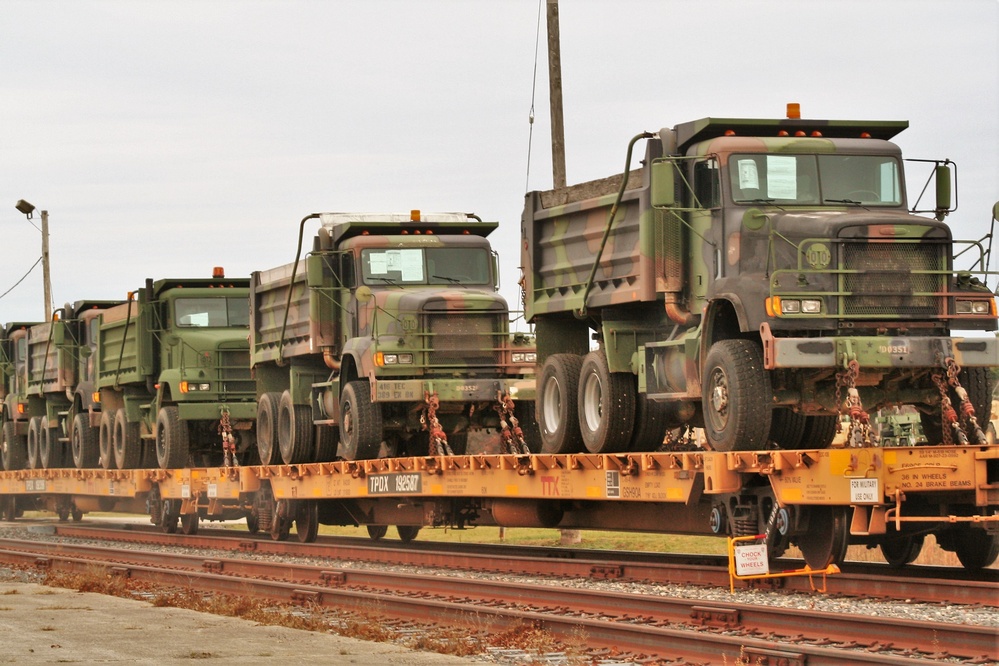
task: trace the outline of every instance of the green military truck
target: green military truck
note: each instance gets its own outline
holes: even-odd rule
[[[635,137],[629,144],[624,174],[558,190],[528,193],[522,221],[522,267],[525,273],[526,317],[535,324],[538,341],[538,419],[546,452],[650,450],[659,446],[667,429],[681,425],[703,426],[707,445],[715,451],[827,447],[833,439],[840,412],[851,415],[850,445],[873,445],[867,410],[907,403],[920,411],[923,430],[931,443],[980,439],[990,395],[988,368],[997,364],[996,336],[952,337],[952,330],[995,331],[997,324],[994,294],[984,285],[984,272],[958,271],[953,258],[958,243],[942,220],[951,209],[952,170],[949,161],[935,161],[923,190],[935,179],[937,200],[930,210],[907,205],[901,150],[889,140],[908,126],[906,121],[803,120],[789,107],[789,118],[772,120],[707,118]],[[964,260],[983,270],[983,245],[973,241]],[[646,139],[642,168],[630,171],[632,148]],[[979,424],[967,420],[972,404]]]
[[[223,462],[222,432],[231,434],[243,463],[255,461],[244,457],[248,452],[255,455],[253,426],[256,411],[254,383],[250,375],[248,340],[249,303],[248,279],[225,278],[220,268],[212,278],[150,280],[126,302],[103,311],[98,332],[96,379],[102,408],[99,427],[100,465],[105,468],[161,467],[168,470],[193,465],[217,465]]]
[[[21,412],[28,418],[27,441],[27,467],[34,469],[73,466],[80,469],[97,467],[98,459],[97,427],[100,417],[100,403],[95,400],[94,359],[99,318],[104,309],[117,305],[121,301],[80,301],[64,306],[54,314],[52,321],[30,327],[28,331],[25,364],[26,385],[16,394]]]
[[[498,290],[498,262],[486,238],[499,224],[461,213],[422,214],[415,210],[410,214],[313,214],[303,219],[295,262],[251,275],[251,352],[258,393],[257,442],[262,464],[295,463],[341,458],[350,460],[403,455],[512,451],[525,452],[538,442],[533,415],[535,350],[532,336],[510,332],[510,310]],[[303,226],[313,218],[322,221],[311,252],[300,261]]]
[[[25,403],[18,398],[26,391],[27,383],[28,332],[35,322],[12,322],[0,328],[0,423],[3,427],[0,431],[0,454],[4,470],[12,470],[23,469],[27,462],[27,445],[28,417]]]

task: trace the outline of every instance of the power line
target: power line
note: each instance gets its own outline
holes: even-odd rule
[[[42,261],[42,257],[39,257],[36,261],[22,277],[10,288],[2,294],[0,294],[0,299],[4,298],[7,295],[23,282],[34,269]]]

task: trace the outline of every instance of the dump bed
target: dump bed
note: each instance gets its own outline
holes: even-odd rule
[[[621,185],[623,173],[612,177],[556,190],[527,193],[522,222],[522,265],[525,271],[527,316],[578,310],[608,221],[608,217]],[[657,300],[656,277],[664,268],[657,265],[656,246],[663,241],[655,236],[656,225],[641,219],[652,214],[646,170],[630,171],[628,184],[589,291],[587,306],[592,307]]]
[[[333,290],[308,288],[310,284],[333,285],[331,273],[322,256],[315,255],[298,263],[292,286],[293,263],[252,273],[250,284],[251,314],[250,338],[251,350],[251,365],[322,353],[324,348],[332,348],[338,343],[334,329],[338,319],[333,311]],[[292,294],[290,305],[288,299],[290,289]],[[282,328],[284,332],[282,344]]]
[[[148,308],[143,308],[134,300],[108,309],[103,312],[98,334],[98,349],[96,363],[97,387],[101,388],[118,386],[128,384],[145,384],[147,378],[153,377],[156,372],[153,349],[153,338],[150,328]]]
[[[77,360],[72,350],[65,344],[72,341],[64,321],[58,320],[37,325],[29,329],[27,366],[28,376],[28,393],[36,395],[44,393],[62,393],[75,387]]]

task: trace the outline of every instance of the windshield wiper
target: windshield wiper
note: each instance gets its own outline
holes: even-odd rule
[[[445,280],[452,284],[462,284],[461,280],[453,277],[447,276],[437,275],[433,275],[430,277],[437,279]]]
[[[390,278],[377,276],[369,276],[368,280],[369,279],[376,280],[384,281],[383,282],[392,286],[401,287],[396,281]]]
[[[841,203],[855,205],[863,205],[862,202],[850,199],[824,199],[824,203]]]
[[[754,199],[735,199],[736,203],[751,203],[766,204],[770,204],[774,203],[777,199],[769,198],[756,198]]]

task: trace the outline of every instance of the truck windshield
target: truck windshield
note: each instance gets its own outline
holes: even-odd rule
[[[249,300],[245,297],[202,297],[200,298],[179,298],[175,300],[175,320],[178,327],[186,328],[195,327],[199,328],[208,327],[230,328],[249,327]]]
[[[877,155],[800,155],[736,154],[729,158],[729,175],[732,198],[736,203],[743,202],[773,203],[784,205],[854,204],[868,206],[900,206],[902,201],[898,162],[893,157]]]
[[[491,263],[488,251],[484,248],[430,247],[426,248],[371,248],[362,250],[361,257],[364,282],[370,285],[459,284],[482,285],[491,283],[490,267]]]

